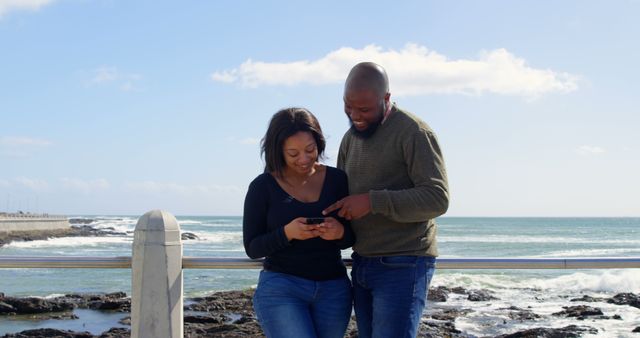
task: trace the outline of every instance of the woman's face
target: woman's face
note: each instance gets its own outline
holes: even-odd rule
[[[293,173],[302,174],[306,174],[310,173],[318,158],[318,152],[317,145],[311,132],[299,132],[286,139],[283,145],[283,152],[287,170]]]

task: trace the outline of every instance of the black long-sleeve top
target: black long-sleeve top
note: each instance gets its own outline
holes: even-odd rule
[[[335,202],[348,195],[348,183],[346,174],[341,170],[327,166],[321,193],[318,201],[307,203],[298,201],[283,190],[273,176],[268,173],[261,174],[251,182],[245,199],[243,221],[243,240],[246,253],[251,259],[265,257],[264,269],[289,274],[316,281],[340,278],[346,274],[346,269],[342,261],[340,251],[353,245],[355,238],[348,221],[337,216],[335,212],[331,215],[344,225],[344,237],[339,240],[328,241],[318,237],[306,240],[295,240],[288,241],[284,232],[284,226],[297,217],[323,217],[322,211]]]

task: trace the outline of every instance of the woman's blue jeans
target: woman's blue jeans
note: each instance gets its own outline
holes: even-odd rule
[[[256,316],[266,336],[270,338],[287,338],[291,337],[302,338],[343,338],[352,313],[352,300],[351,283],[347,276],[339,279],[324,281],[315,281],[287,274],[262,270],[260,274],[258,285],[253,299]]]
[[[424,308],[430,282],[435,270],[435,257],[412,256],[362,257],[354,252],[353,257],[352,279],[353,283],[354,303],[359,338],[416,337],[418,326]]]

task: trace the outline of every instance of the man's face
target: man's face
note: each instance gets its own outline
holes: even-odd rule
[[[384,117],[385,107],[385,98],[378,95],[372,90],[349,90],[345,91],[344,100],[344,110],[350,121],[351,128],[356,136],[364,138],[370,137],[375,131],[381,123]]]

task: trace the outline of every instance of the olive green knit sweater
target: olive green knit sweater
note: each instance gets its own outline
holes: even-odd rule
[[[437,228],[434,218],[445,213],[449,203],[448,185],[443,157],[435,135],[428,125],[417,117],[394,106],[391,113],[370,138],[363,139],[355,136],[350,129],[343,137],[338,157],[338,167],[348,174],[350,194],[370,193],[371,213],[360,219],[352,221],[351,225],[356,236],[354,251],[363,256],[391,256],[404,255],[437,256],[436,234]]]

